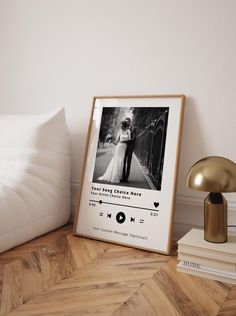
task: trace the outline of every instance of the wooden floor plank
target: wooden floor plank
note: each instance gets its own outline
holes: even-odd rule
[[[3,282],[4,270],[4,266],[2,265],[0,265],[0,316],[1,314],[1,308],[3,304],[2,300],[2,296]]]
[[[236,286],[182,273],[176,271],[177,258],[176,254],[172,257],[146,251],[74,236],[71,233],[71,225],[45,235],[26,244],[0,255],[0,316],[10,315],[15,316],[52,315],[71,316],[75,315],[128,316],[152,316],[156,315],[171,316],[207,315],[211,316],[236,315]]]
[[[169,285],[168,289],[165,289],[166,292],[172,293],[171,297],[173,297],[172,303],[178,307],[180,313],[186,313],[189,305],[191,314],[206,315],[204,314],[216,315],[221,305],[225,299],[228,294],[228,290],[225,289],[224,291],[222,287],[217,287],[217,282],[210,280],[212,281],[211,286],[207,286],[203,278],[195,277],[191,275],[186,274],[182,273],[176,271],[177,258],[172,258],[155,279],[161,280],[163,278],[162,284],[163,292],[168,283]],[[218,298],[218,303],[216,302]],[[180,297],[182,294],[182,298]]]
[[[147,300],[143,294],[139,291],[137,291],[130,299],[129,298],[125,304],[121,304],[119,308],[111,315],[116,316],[128,316],[126,315],[133,316],[141,315],[150,316],[155,316],[156,314]]]
[[[23,269],[22,273],[23,281],[22,279],[23,285],[22,283],[23,291],[23,301],[26,302],[30,300],[33,297],[44,290],[44,284],[42,276],[42,270],[41,266],[39,262],[39,252],[40,251],[36,250],[35,251],[23,257],[22,260]]]
[[[50,244],[66,235],[70,234],[72,229],[72,225],[71,224],[63,226],[59,229],[55,230],[51,232],[34,239],[22,245],[16,247],[12,249],[0,254],[0,265],[5,264],[12,261],[22,257],[30,253],[36,249],[41,248]]]
[[[8,264],[9,265],[4,266],[3,280],[2,291],[2,295],[0,311],[0,316],[5,315],[11,311],[12,310],[23,304],[23,300],[22,277],[22,262],[19,260],[15,260]]]
[[[233,286],[227,298],[224,303],[220,309],[218,314],[216,315],[219,316],[235,316],[236,314],[236,286]]]
[[[180,316],[179,312],[176,309],[171,302],[169,295],[169,293],[165,293],[153,278],[142,287],[140,291],[143,296],[144,294],[144,296],[149,303],[153,310],[155,311],[156,315],[166,315],[164,314],[171,316]]]
[[[101,314],[115,311],[117,307],[125,302],[134,294],[136,290],[152,277],[154,273],[164,265],[168,261],[168,257],[149,253],[135,249],[119,247],[120,251],[110,252],[104,252],[92,261],[85,264],[76,272],[75,272],[67,279],[61,280],[60,284],[54,286],[36,297],[16,310],[10,315],[42,315],[48,307],[47,315],[54,314],[60,315],[64,309],[70,310],[70,306],[77,307],[77,315],[84,315],[86,306],[91,314],[101,310]],[[84,250],[84,243],[81,242],[83,252]],[[102,247],[99,244],[99,249]]]

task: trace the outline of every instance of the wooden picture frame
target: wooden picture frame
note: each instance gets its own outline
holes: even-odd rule
[[[153,96],[108,96],[94,97],[87,138],[84,161],[73,231],[74,235],[116,243],[166,254],[170,254],[172,241],[172,231],[175,201],[180,145],[182,129],[185,95],[155,95]]]

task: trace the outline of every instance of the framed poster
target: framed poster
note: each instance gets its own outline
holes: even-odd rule
[[[183,115],[184,95],[168,95],[166,96],[151,96],[95,97],[89,127],[79,199],[74,226],[74,234],[81,236],[112,242],[162,253],[169,254],[171,249],[173,213],[174,208],[179,152]]]

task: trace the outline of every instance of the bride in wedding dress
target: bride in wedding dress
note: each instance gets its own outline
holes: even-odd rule
[[[123,167],[124,163],[124,159],[127,145],[126,146],[126,141],[131,139],[130,131],[125,121],[121,121],[120,129],[117,135],[116,139],[114,143],[116,145],[115,148],[113,156],[104,174],[96,180],[111,182],[112,183],[119,183],[122,177]]]

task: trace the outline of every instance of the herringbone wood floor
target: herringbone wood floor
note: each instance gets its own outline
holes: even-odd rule
[[[143,316],[162,315],[166,316],[177,315],[236,315],[236,286],[176,272],[177,256],[167,256],[107,243],[71,236],[71,226],[67,226],[0,255],[0,316],[9,315],[23,316],[34,315],[88,315]]]

